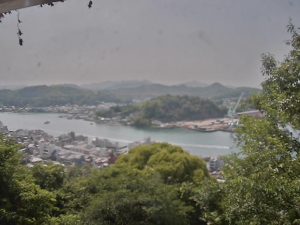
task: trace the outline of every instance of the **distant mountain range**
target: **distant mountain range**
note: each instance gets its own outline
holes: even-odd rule
[[[209,85],[209,84],[197,81],[191,81],[183,83],[182,82],[183,85],[191,87],[204,87]]]
[[[245,97],[258,93],[261,90],[257,88],[245,87],[228,87],[223,85],[219,83],[215,83],[207,85],[195,82],[193,86],[192,83],[188,83],[176,85],[166,85],[162,84],[152,83],[148,81],[139,81],[137,82],[131,81],[129,82],[115,82],[105,83],[105,85],[93,86],[93,90],[98,90],[110,92],[110,93],[119,98],[126,100],[130,100],[134,99],[138,100],[142,100],[169,94],[170,95],[183,95],[196,96],[204,98],[216,99],[223,98],[236,98],[243,92]],[[87,88],[87,86],[84,87]]]
[[[189,86],[188,84],[172,85],[168,85],[153,83],[146,81],[119,81],[115,82],[109,81],[105,83],[84,85],[79,86],[71,84],[56,85],[48,86],[44,85],[27,87],[15,90],[10,90],[6,89],[0,90],[0,105],[16,105],[23,106],[27,105],[34,106],[62,105],[67,104],[77,104],[81,105],[85,104],[90,105],[97,104],[101,102],[126,102],[136,100],[144,100],[164,95],[180,95],[197,96],[202,98],[206,98],[214,100],[220,100],[226,98],[238,98],[243,91],[245,97],[250,96],[260,91],[260,89],[248,87],[228,87],[218,83],[214,83],[210,85],[202,86]]]
[[[113,90],[121,88],[135,88],[140,86],[152,84],[152,82],[145,80],[127,80],[125,81],[107,81],[99,83],[87,84],[80,85],[81,88],[97,91],[100,90]]]
[[[99,91],[98,92],[94,92],[90,90],[83,89],[77,86],[69,85],[55,85],[51,86],[42,85],[38,86],[31,86],[16,90],[0,90],[0,105],[24,107],[25,106],[37,107],[41,107],[59,105],[75,104],[82,105],[94,105],[99,104],[102,102],[119,102],[119,99],[115,97],[111,94],[107,92],[103,92]]]

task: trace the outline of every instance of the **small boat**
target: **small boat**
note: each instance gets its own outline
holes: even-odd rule
[[[45,121],[44,124],[50,124],[50,121]]]

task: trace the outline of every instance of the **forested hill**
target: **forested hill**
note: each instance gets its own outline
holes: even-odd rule
[[[60,85],[48,86],[42,85],[44,86],[36,86],[26,87],[21,89],[15,90],[0,90],[0,105],[12,106],[20,106],[18,107],[28,106],[39,107],[57,105],[75,104],[82,105],[91,105],[98,104],[102,102],[117,102],[120,100],[111,94],[107,92],[103,91],[94,92],[90,90],[85,90],[75,86],[67,85]]]
[[[152,120],[158,120],[164,122],[178,121],[189,120],[198,120],[210,118],[214,118],[223,117],[226,113],[227,110],[218,106],[210,100],[206,99],[202,99],[198,97],[188,96],[175,96],[167,95],[155,98],[142,103],[121,107],[113,107],[108,111],[100,113],[99,112],[99,116],[108,117],[112,117],[116,116],[127,117],[133,118],[133,122],[137,125],[150,125]]]
[[[128,100],[129,99],[135,99],[142,100],[160,96],[165,95],[182,95],[197,96],[203,98],[217,99],[228,98],[238,98],[242,91],[244,92],[244,96],[247,97],[259,92],[260,92],[260,89],[248,87],[228,87],[223,85],[219,83],[214,83],[210,85],[202,86],[192,86],[184,84],[176,85],[166,85],[147,82],[138,82],[135,84],[131,81],[130,85],[122,85],[123,83],[118,82],[112,83],[111,82],[109,86],[99,85],[97,89],[96,85],[93,86],[93,90],[98,90],[107,91],[111,93],[120,98]]]
[[[155,119],[166,122],[171,121],[194,120],[212,118],[221,117],[225,115],[226,109],[219,107],[211,101],[206,99],[202,99],[198,97],[184,96],[175,96],[165,95],[167,96],[162,96],[148,101],[142,104],[142,108],[143,116],[150,119]]]

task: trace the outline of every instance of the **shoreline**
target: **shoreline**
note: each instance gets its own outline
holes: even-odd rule
[[[237,124],[239,119],[221,118],[212,118],[203,120],[185,121],[179,121],[164,123],[160,121],[153,120],[151,126],[135,126],[131,124],[127,120],[123,119],[111,118],[101,118],[80,113],[75,113],[56,111],[49,111],[51,110],[46,111],[40,110],[41,111],[31,110],[22,110],[18,109],[16,110],[1,110],[0,112],[7,113],[17,113],[15,114],[25,113],[42,114],[47,113],[60,114],[58,118],[64,118],[70,120],[82,120],[93,123],[100,124],[117,125],[121,125],[138,128],[143,128],[166,129],[170,129],[174,128],[185,129],[203,133],[223,132],[234,133],[234,129],[232,125]]]
[[[221,131],[217,132],[201,132],[184,128],[171,128],[173,129],[155,127],[139,128],[115,122],[101,122],[98,124],[83,120],[68,120],[65,118],[59,118],[58,116],[63,114],[53,113],[16,113],[11,112],[0,114],[0,119],[9,126],[11,130],[15,130],[19,128],[24,129],[42,129],[50,134],[55,136],[72,131],[85,136],[113,139],[117,141],[128,140],[129,143],[149,137],[156,142],[166,142],[182,146],[187,144],[191,144],[194,146],[185,146],[183,147],[194,155],[207,156],[214,156],[228,154],[232,151],[230,150],[211,146],[227,146],[236,149],[230,133]],[[45,121],[50,121],[50,124],[45,124]]]

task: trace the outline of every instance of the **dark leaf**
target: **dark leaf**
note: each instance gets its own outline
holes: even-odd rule
[[[22,46],[23,46],[23,39],[19,38],[19,45]]]
[[[88,4],[88,7],[91,8],[93,4],[92,0],[90,0]]]

